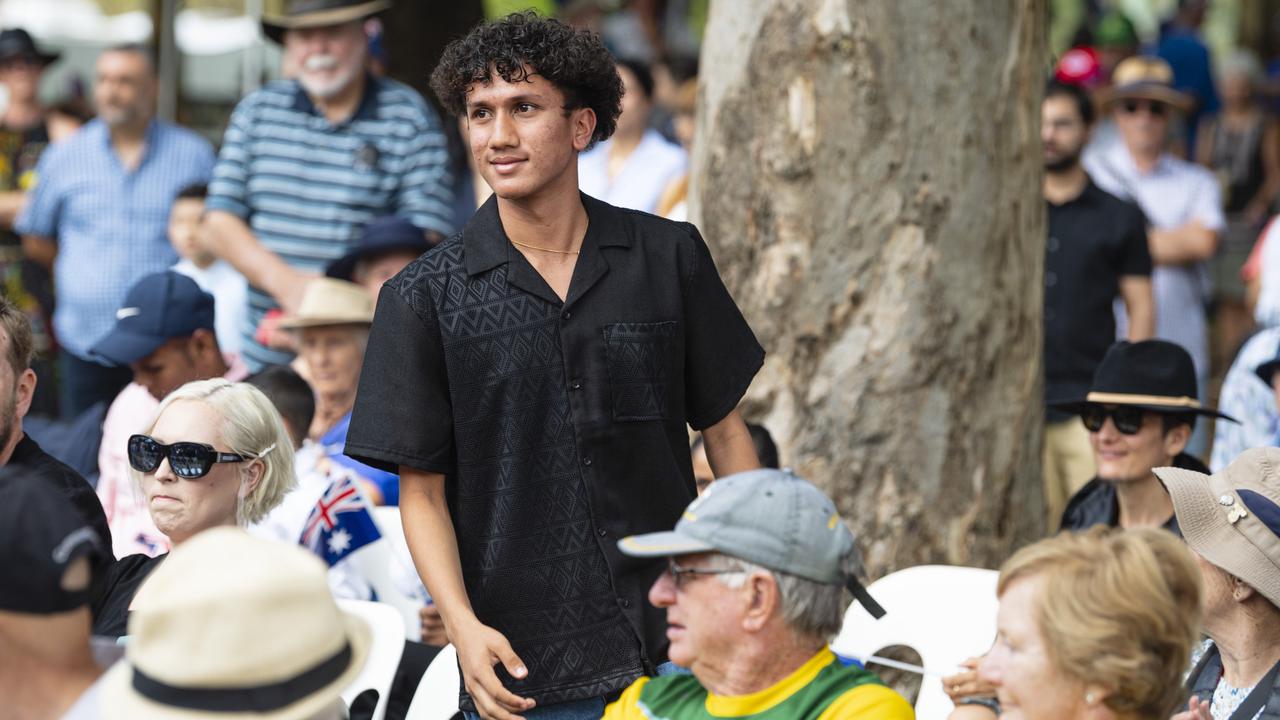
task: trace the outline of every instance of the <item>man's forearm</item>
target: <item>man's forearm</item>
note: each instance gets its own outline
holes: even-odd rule
[[[703,440],[708,462],[716,479],[736,473],[759,468],[760,464],[749,431],[738,410],[736,409],[719,422],[703,430]]]
[[[1218,234],[1214,231],[1210,230],[1197,221],[1193,221],[1179,227],[1170,229],[1151,229],[1148,233],[1151,257],[1156,265],[1182,265],[1207,260],[1212,257],[1217,248]]]
[[[16,221],[25,203],[26,193],[19,191],[12,191],[0,193],[0,228],[11,229]]]
[[[1128,323],[1127,339],[1132,343],[1153,338],[1155,331],[1154,304],[1151,280],[1146,276],[1122,276],[1119,283],[1121,295],[1125,304]]]
[[[404,531],[414,566],[427,589],[445,624],[446,631],[452,634],[455,628],[476,621],[463,581],[456,539],[444,492],[444,476],[400,466],[401,487],[400,506]]]
[[[264,290],[283,305],[293,288],[292,284],[299,274],[278,256],[260,243],[247,224],[238,217],[226,211],[215,210],[209,212],[204,221],[202,232],[207,233],[208,243],[214,254],[228,262],[247,279],[250,284]]]
[[[51,271],[58,252],[57,244],[54,240],[38,236],[24,235],[21,239],[22,250],[27,258],[46,269]]]

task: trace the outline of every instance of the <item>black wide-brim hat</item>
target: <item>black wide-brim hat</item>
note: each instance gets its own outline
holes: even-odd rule
[[[1187,413],[1215,417],[1238,423],[1235,418],[1203,405],[1198,399],[1198,388],[1194,364],[1188,352],[1177,344],[1161,340],[1149,340],[1133,343],[1122,341],[1116,343],[1109,349],[1096,370],[1091,387],[1084,398],[1050,400],[1049,407],[1079,414],[1086,406],[1099,404],[1133,406],[1160,413]]]
[[[0,31],[0,62],[17,57],[25,57],[34,59],[43,66],[47,66],[57,61],[61,55],[57,53],[46,53],[39,51],[30,34],[21,28]]]
[[[433,247],[426,239],[422,230],[413,225],[409,220],[399,216],[386,216],[373,221],[365,228],[359,245],[337,260],[333,261],[326,269],[326,276],[353,282],[356,266],[360,261],[381,255],[399,251],[408,251],[420,255]]]
[[[261,20],[264,35],[273,41],[282,44],[285,31],[292,29],[311,28],[335,25],[366,18],[389,9],[392,5],[391,0],[293,0],[287,3],[284,15],[265,17]]]

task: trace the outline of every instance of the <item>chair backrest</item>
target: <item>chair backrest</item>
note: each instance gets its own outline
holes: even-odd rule
[[[424,605],[422,598],[405,594],[401,584],[395,581],[395,566],[402,562],[401,557],[408,558],[408,547],[404,536],[398,507],[388,506],[373,507],[373,516],[383,538],[351,554],[349,560],[357,565],[361,574],[377,594],[378,600],[392,606],[401,614],[404,626],[404,638],[411,640],[419,640],[421,635],[421,622],[418,611]]]
[[[341,609],[359,616],[370,626],[372,633],[372,642],[368,660],[359,675],[343,690],[341,697],[348,706],[365,689],[375,689],[379,696],[372,720],[384,720],[391,686],[403,652],[405,639],[400,613],[386,603],[339,599],[338,603]]]
[[[451,720],[458,711],[460,682],[460,677],[457,661],[456,649],[451,644],[445,646],[432,661],[423,676],[416,690],[406,714],[406,720]]]
[[[920,654],[925,673],[915,708],[918,720],[943,720],[954,706],[942,688],[940,677],[958,672],[960,663],[967,658],[984,654],[994,642],[997,601],[995,590],[998,572],[986,569],[934,565],[908,568],[883,577],[867,589],[888,613],[877,621],[855,602],[847,611],[841,631],[830,647],[839,655],[861,661],[890,645],[906,645]]]

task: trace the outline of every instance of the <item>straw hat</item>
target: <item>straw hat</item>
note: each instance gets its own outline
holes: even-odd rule
[[[363,288],[350,282],[326,277],[322,277],[310,281],[307,285],[297,314],[282,321],[279,326],[283,329],[298,329],[312,327],[351,324],[371,324],[374,316],[374,301]]]
[[[1171,67],[1163,60],[1157,57],[1133,56],[1119,63],[1112,74],[1112,86],[1102,91],[1100,99],[1105,108],[1117,102],[1130,99],[1148,100],[1165,104],[1185,113],[1191,111],[1195,105],[1195,99],[1190,95],[1175,89],[1173,85],[1174,76]]]
[[[262,720],[305,720],[332,705],[363,667],[370,651],[371,631],[361,619],[340,610],[330,594],[325,564],[299,546],[254,538],[239,528],[215,528],[200,534],[175,549],[146,580],[134,600],[125,659],[115,665],[103,680],[102,712],[111,720],[250,718]]]
[[[1257,448],[1247,450],[1218,474],[1207,475],[1179,468],[1157,468],[1153,471],[1165,483],[1174,505],[1177,522],[1187,544],[1209,562],[1244,581],[1275,605],[1280,608],[1280,448]]]

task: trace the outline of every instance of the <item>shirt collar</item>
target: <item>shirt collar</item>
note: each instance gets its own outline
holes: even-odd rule
[[[772,686],[748,695],[736,696],[717,695],[708,691],[705,703],[705,710],[711,715],[721,717],[741,717],[763,713],[779,705],[813,682],[820,672],[837,659],[830,649],[824,647],[806,662],[789,675]]]
[[[365,83],[360,103],[352,116],[334,125],[344,125],[359,119],[371,119],[375,117],[378,78],[365,71]],[[318,110],[299,81],[293,79],[294,89],[294,110],[318,117],[324,118],[323,114]]]
[[[467,275],[473,276],[508,262],[512,246],[501,224],[496,196],[490,196],[468,223],[462,234]],[[602,247],[631,247],[633,243],[631,236],[623,229],[619,220],[619,209],[580,192],[581,198],[589,218],[588,230],[581,249],[582,257],[593,253]]]

